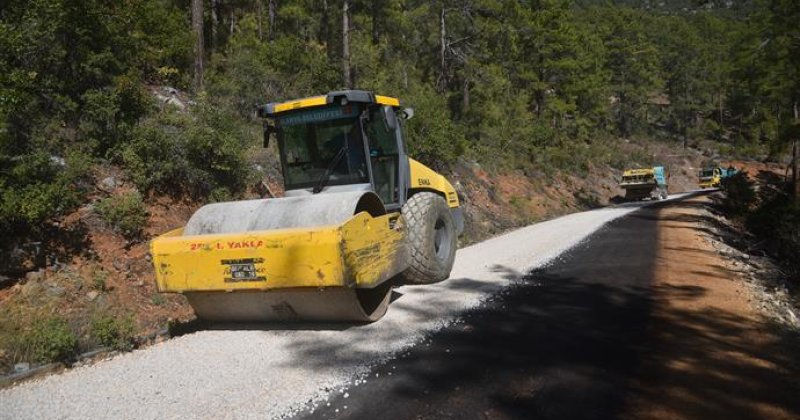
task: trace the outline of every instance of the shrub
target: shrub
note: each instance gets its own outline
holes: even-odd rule
[[[91,286],[93,289],[102,292],[107,290],[107,282],[106,282],[108,275],[106,271],[97,270],[92,273]]]
[[[37,362],[46,363],[66,360],[74,354],[77,343],[77,339],[65,319],[54,317],[40,320],[34,323],[30,331],[26,333],[22,340],[23,346],[31,357]]]
[[[82,188],[78,185],[88,172],[90,157],[76,151],[69,151],[62,162],[58,157],[39,151],[6,158],[0,149],[0,172],[0,237],[11,237],[19,234],[40,233],[48,220],[65,214],[75,208],[82,198]]]
[[[726,193],[722,200],[722,205],[731,213],[735,215],[741,215],[748,212],[756,200],[756,196],[752,181],[748,177],[746,172],[742,171],[730,177],[724,179],[720,188]]]
[[[256,137],[249,142],[247,133],[236,115],[213,105],[202,104],[193,108],[193,115],[182,114],[168,109],[141,122],[134,131],[132,138],[122,153],[122,158],[135,184],[143,191],[154,191],[176,195],[187,193],[200,198],[208,197],[215,190],[218,197],[224,189],[233,194],[243,191],[251,178],[252,171],[245,158],[245,152],[248,146],[256,143]]]
[[[416,91],[410,91],[406,101],[414,105],[414,118],[405,122],[406,128],[407,144],[410,155],[435,169],[441,169],[464,153],[466,143],[462,128],[454,123],[446,113],[447,107],[446,101],[431,88],[421,87]]]
[[[779,190],[773,193],[771,197],[766,197],[762,203],[751,212],[746,221],[748,229],[759,237],[767,240],[769,250],[796,274],[800,272],[800,253],[796,250],[800,249],[800,205],[793,203],[789,195]]]
[[[147,212],[141,196],[138,192],[129,192],[119,195],[110,197],[103,200],[97,204],[97,210],[104,221],[114,229],[128,238],[138,237],[147,221]]]
[[[156,306],[160,306],[164,305],[167,301],[163,294],[160,293],[156,293],[151,296],[151,303]]]
[[[116,79],[115,86],[87,90],[81,97],[81,114],[78,126],[80,137],[94,148],[96,155],[103,156],[116,149],[118,145],[127,141],[130,131],[139,118],[147,114],[152,108],[152,99],[142,86],[139,81],[125,76],[121,76]]]
[[[96,318],[92,321],[91,328],[92,335],[101,345],[121,351],[130,351],[133,347],[134,326],[132,318],[129,316],[119,318],[109,315],[104,315]]]

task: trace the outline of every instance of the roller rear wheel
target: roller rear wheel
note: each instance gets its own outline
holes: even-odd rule
[[[457,236],[455,222],[445,201],[441,196],[430,192],[421,192],[411,196],[401,210],[407,226],[409,250],[409,268],[400,275],[404,283],[417,284],[426,284],[441,281],[448,278],[454,262],[457,245]]]

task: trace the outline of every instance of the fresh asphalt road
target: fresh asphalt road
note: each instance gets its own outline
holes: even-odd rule
[[[517,230],[459,250],[450,279],[434,285],[400,287],[386,317],[369,325],[276,326],[198,331],[105,361],[0,391],[0,418],[156,418],[279,418],[306,413],[309,407],[317,407],[316,416],[383,417],[406,418],[416,412],[439,418],[452,408],[454,417],[468,416],[482,409],[506,412],[512,417],[528,413],[570,413],[578,407],[580,412],[612,413],[619,401],[614,398],[636,361],[636,336],[650,305],[640,289],[646,287],[655,234],[652,222],[637,216],[638,203],[573,214]],[[389,381],[374,382],[375,374],[404,371]],[[453,323],[467,313],[465,321]]]
[[[485,305],[470,311],[459,322],[437,332],[405,355],[372,370],[365,384],[354,387],[303,416],[313,418],[368,419],[446,419],[523,418],[532,419],[613,418],[620,410],[632,376],[639,365],[645,329],[652,304],[650,287],[657,240],[657,207],[649,207],[615,220],[580,245],[567,252],[554,264],[536,269]]]

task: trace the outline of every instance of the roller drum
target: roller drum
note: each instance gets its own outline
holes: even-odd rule
[[[355,322],[372,322],[382,317],[388,308],[391,292],[391,283],[387,281],[371,289],[358,289],[345,287],[325,288],[298,288],[263,291],[209,292],[186,292],[186,297],[200,319],[217,322],[268,322],[272,321]],[[375,193],[359,191],[274,199],[252,200],[210,204],[201,208],[191,217],[184,230],[184,235],[227,234],[282,229],[340,225],[361,211],[367,211],[374,216],[386,214],[382,203]]]

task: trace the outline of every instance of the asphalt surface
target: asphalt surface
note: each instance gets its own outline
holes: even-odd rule
[[[621,410],[633,378],[642,361],[646,337],[645,331],[653,306],[651,286],[658,233],[657,222],[658,206],[645,208],[611,222],[549,266],[537,269],[481,307],[469,311],[461,321],[435,333],[402,357],[373,369],[365,381],[299,417],[349,419],[492,419],[515,418],[538,419],[603,419],[616,417]]]

